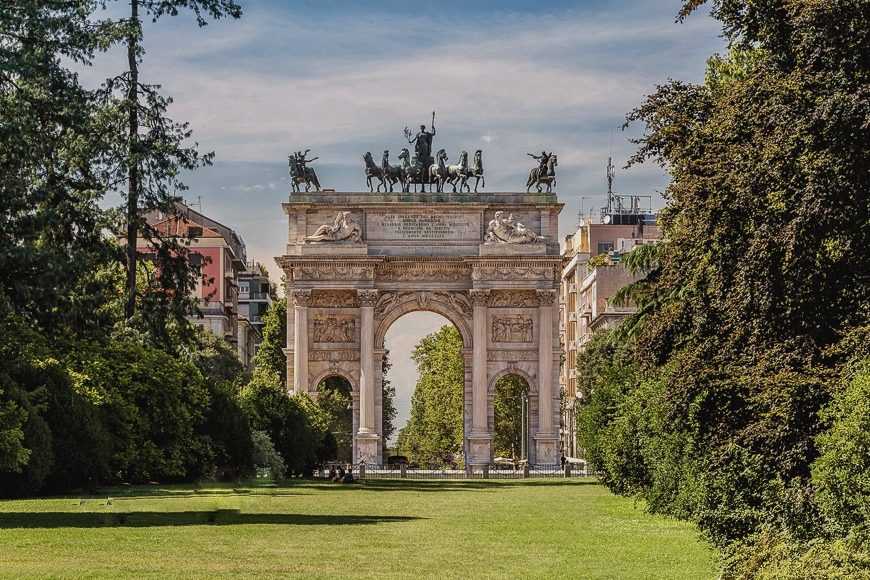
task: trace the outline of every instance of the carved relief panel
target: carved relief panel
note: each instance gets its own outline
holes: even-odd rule
[[[313,342],[342,343],[354,342],[356,335],[356,321],[354,317],[350,316],[316,316],[313,321]]]
[[[533,340],[533,321],[531,317],[518,314],[514,315],[502,316],[493,316],[491,327],[491,337],[494,342],[511,343],[531,343]]]

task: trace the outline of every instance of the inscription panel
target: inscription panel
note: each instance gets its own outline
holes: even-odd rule
[[[378,240],[391,241],[398,240],[421,241],[480,241],[480,216],[476,213],[466,213],[436,212],[372,212],[367,215],[367,240]]]

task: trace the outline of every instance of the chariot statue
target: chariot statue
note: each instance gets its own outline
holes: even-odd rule
[[[529,153],[526,154],[538,161],[538,166],[530,170],[527,182],[527,192],[530,191],[533,184],[539,193],[542,192],[542,186],[546,186],[548,194],[552,189],[556,182],[555,169],[557,165],[557,158],[556,154],[542,151],[540,155]]]
[[[306,165],[320,158],[316,157],[307,160],[307,155],[310,149],[306,149],[304,152],[298,151],[288,155],[288,162],[292,188],[295,193],[301,191],[300,184],[304,184],[306,192],[310,191],[312,185],[317,192],[321,189],[316,173],[313,168]]]
[[[428,131],[425,125],[420,125],[419,131],[414,135],[406,125],[403,132],[409,145],[414,145],[415,151],[413,157],[408,147],[402,148],[398,156],[399,165],[391,165],[389,161],[389,150],[384,150],[380,166],[376,163],[372,154],[368,152],[363,156],[367,184],[371,192],[378,191],[393,192],[396,185],[400,185],[402,192],[410,192],[412,186],[416,194],[418,184],[422,192],[426,192],[426,186],[440,193],[444,191],[445,185],[449,184],[454,192],[472,192],[468,180],[475,178],[475,194],[481,185],[486,186],[483,173],[482,150],[477,150],[470,165],[467,151],[460,151],[457,164],[447,164],[448,158],[445,149],[439,149],[433,156],[432,149],[436,130],[434,126],[435,113],[433,110],[431,123]]]

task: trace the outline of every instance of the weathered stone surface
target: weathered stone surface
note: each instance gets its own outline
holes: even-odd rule
[[[299,392],[314,392],[318,381],[332,375],[345,376],[353,387],[354,460],[376,463],[383,461],[381,439],[382,397],[375,386],[380,385],[384,335],[394,320],[409,312],[424,310],[440,313],[456,325],[463,338],[465,367],[465,423],[467,464],[484,465],[491,461],[494,418],[492,399],[497,378],[514,372],[529,382],[529,430],[534,439],[529,458],[532,463],[552,463],[558,456],[558,353],[552,346],[558,342],[554,299],[559,277],[558,215],[562,207],[554,194],[498,193],[466,194],[325,192],[295,193],[283,207],[288,217],[288,242],[285,254],[276,259],[284,271],[294,306],[288,310],[288,386]],[[507,224],[519,224],[533,233],[525,243],[486,243],[487,226],[497,214],[510,217]]]

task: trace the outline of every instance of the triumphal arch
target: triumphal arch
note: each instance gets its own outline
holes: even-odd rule
[[[462,336],[465,367],[464,424],[466,463],[473,465],[490,464],[492,457],[494,383],[505,374],[520,374],[529,385],[530,462],[538,465],[558,462],[559,399],[558,376],[560,359],[557,291],[560,272],[558,217],[562,207],[554,193],[415,193],[341,192],[327,191],[294,193],[283,207],[289,221],[286,254],[276,259],[286,274],[288,302],[287,373],[289,391],[314,394],[320,381],[331,376],[343,376],[353,387],[354,460],[381,463],[382,364],[385,334],[395,319],[414,311],[432,311],[452,321]]]

